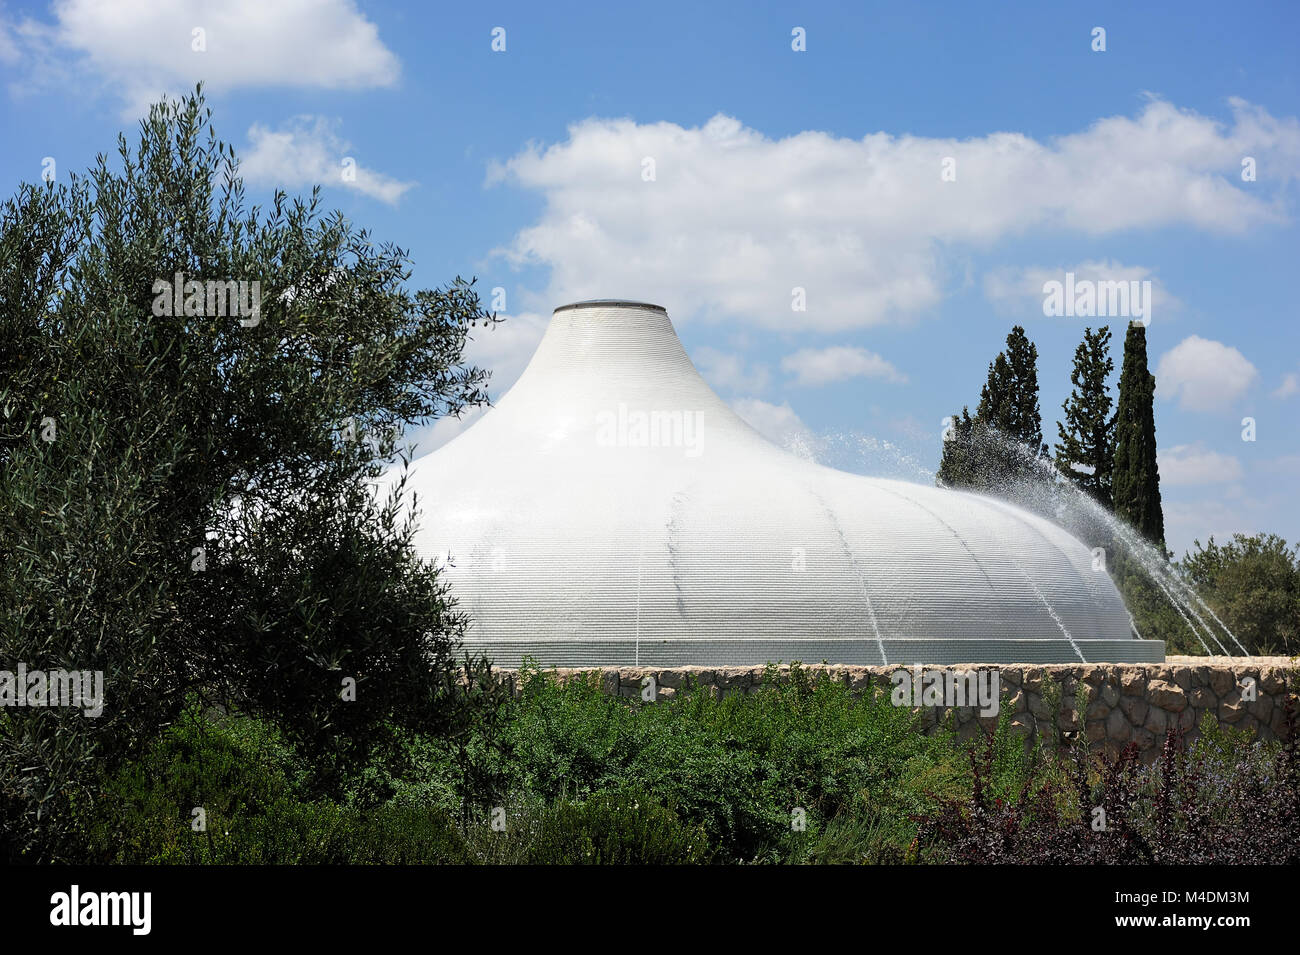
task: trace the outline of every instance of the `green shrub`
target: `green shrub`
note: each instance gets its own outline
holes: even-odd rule
[[[108,863],[274,864],[379,863],[393,864],[463,862],[469,860],[462,839],[446,812],[392,804],[363,809],[327,800],[305,801],[302,779],[307,770],[273,730],[260,721],[244,718],[201,717],[191,712],[141,759],[126,766],[106,782],[90,810],[88,861]],[[205,825],[196,832],[194,809],[203,809]]]
[[[527,861],[531,864],[653,865],[698,864],[708,862],[711,854],[707,834],[702,827],[684,824],[674,812],[644,795],[630,792],[601,793],[582,802],[561,802],[546,813],[541,826],[528,848]]]
[[[915,836],[915,828],[909,819],[898,814],[872,806],[867,799],[863,798],[843,810],[836,816],[802,832],[792,830],[786,841],[785,864],[898,864],[914,860],[910,840]]]
[[[649,794],[688,824],[702,826],[721,861],[781,861],[791,853],[792,813],[801,809],[811,832],[853,806],[868,805],[888,823],[884,828],[902,853],[916,834],[909,817],[931,804],[930,792],[969,792],[960,782],[966,770],[950,733],[927,737],[916,731],[912,712],[891,705],[885,693],[855,699],[844,685],[810,681],[798,667],[784,683],[769,677],[755,693],[714,698],[711,694],[683,689],[672,700],[648,704],[605,696],[595,677],[560,684],[537,669],[521,674],[522,690],[505,733],[512,756],[505,770],[512,804],[553,805],[562,801],[581,802],[594,794],[627,790]],[[421,776],[409,782],[397,799],[448,791],[446,772],[431,743],[424,747]]]
[[[1131,756],[1104,767],[1080,745],[1039,747],[1013,735],[1006,705],[993,733],[963,744],[945,727],[928,737],[917,730],[911,710],[893,706],[885,692],[856,697],[843,685],[811,680],[797,667],[790,679],[724,698],[685,689],[671,700],[652,704],[607,697],[592,678],[560,684],[536,670],[525,675],[523,694],[504,705],[501,721],[486,731],[506,736],[500,748],[465,739],[481,775],[500,776],[510,797],[488,806],[464,798],[467,779],[458,744],[423,735],[395,734],[406,754],[401,765],[381,760],[350,776],[344,799],[318,799],[310,783],[310,766],[269,722],[191,711],[142,757],[117,770],[83,812],[91,819],[88,861],[163,863],[334,863],[643,864],[766,862],[807,864],[1118,859],[1230,856],[1244,839],[1266,840],[1276,858],[1294,857],[1296,800],[1294,747],[1258,743],[1248,734],[1207,725],[1190,755],[1169,748],[1161,764],[1143,770]],[[1088,828],[1091,806],[1106,806],[1111,833],[1098,836]],[[206,831],[191,829],[192,809],[206,809]]]

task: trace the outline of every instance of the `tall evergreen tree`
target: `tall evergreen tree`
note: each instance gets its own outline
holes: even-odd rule
[[[972,449],[972,436],[974,424],[967,407],[963,407],[961,414],[952,416],[950,426],[945,430],[941,460],[937,475],[937,485],[949,487],[958,487],[969,486],[973,483],[971,455]]]
[[[1037,351],[1021,326],[1015,326],[1006,339],[1006,348],[989,365],[988,374],[974,419],[964,407],[961,416],[954,416],[952,429],[946,435],[936,482],[944,486],[971,488],[1005,492],[1011,483],[1024,477],[1030,468],[1025,453],[1017,445],[1028,445],[1030,457],[1046,455],[1048,448],[1043,444],[1037,380]]]
[[[986,382],[981,390],[980,400],[977,406],[976,419],[994,427],[999,427],[1011,418],[1011,402],[1012,376],[1005,352],[999,352],[995,360],[989,364]]]
[[[1059,440],[1055,447],[1055,457],[1058,468],[1083,491],[1108,508],[1112,507],[1112,482],[1115,460],[1115,417],[1111,415],[1112,401],[1106,380],[1115,367],[1109,352],[1112,331],[1105,326],[1096,331],[1086,327],[1083,340],[1076,349],[1071,379],[1073,390],[1062,406],[1066,421],[1057,423]]]
[[[1159,484],[1154,416],[1155,377],[1148,371],[1145,327],[1139,323],[1130,323],[1126,338],[1116,418],[1113,500],[1115,513],[1164,552],[1164,529]]]
[[[982,391],[976,419],[999,432],[1003,436],[1045,455],[1047,450],[1043,444],[1037,373],[1037,348],[1027,337],[1023,326],[1016,325],[1007,337],[1006,347],[989,366],[988,380]]]

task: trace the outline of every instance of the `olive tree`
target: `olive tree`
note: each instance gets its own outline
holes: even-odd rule
[[[338,788],[343,771],[373,757],[403,728],[433,733],[467,733],[466,706],[495,698],[483,664],[456,661],[463,620],[436,569],[413,552],[411,501],[400,478],[386,495],[374,491],[384,470],[405,465],[401,429],[484,402],[487,372],[464,362],[464,348],[474,329],[492,324],[468,281],[412,292],[407,254],[321,209],[319,190],[304,200],[277,193],[267,207],[248,207],[235,151],[217,138],[200,87],[192,96],[154,106],[137,137],[66,184],[23,184],[0,212],[0,670],[103,672],[103,713],[37,703],[0,707],[0,846],[10,857],[57,858],[76,842],[79,805],[94,797],[97,776],[148,743],[187,705],[220,705],[272,719],[312,762],[320,789]]]

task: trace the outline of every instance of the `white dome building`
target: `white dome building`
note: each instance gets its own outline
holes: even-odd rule
[[[859,664],[1164,661],[1163,642],[1138,639],[1120,595],[1083,544],[1047,520],[989,497],[845,473],[805,461],[773,445],[740,419],[703,381],[686,354],[663,307],[630,302],[592,301],[559,307],[526,371],[494,409],[446,446],[413,462],[409,486],[418,496],[420,553],[444,563],[453,594],[470,619],[466,648],[510,668],[530,656],[543,665],[747,665],[791,661]]]

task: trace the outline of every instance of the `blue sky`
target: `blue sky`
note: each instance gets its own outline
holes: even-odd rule
[[[977,399],[987,366],[1018,322],[1038,345],[1044,432],[1053,441],[1074,348],[1090,319],[1042,315],[1042,282],[1065,277],[1151,281],[1155,296],[1148,333],[1169,544],[1180,554],[1197,538],[1266,530],[1299,540],[1300,337],[1295,290],[1300,159],[1300,7],[1295,4],[1042,4],[446,4],[78,0],[51,4],[0,3],[0,173],[10,185],[39,178],[46,156],[61,173],[83,169],[162,92],[181,93],[204,78],[220,133],[240,151],[252,198],[323,183],[326,200],[381,238],[410,248],[422,287],[476,274],[485,297],[504,289],[506,322],[474,343],[472,357],[495,370],[493,395],[503,394],[524,366],[554,306],[580,297],[631,297],[666,304],[691,355],[715,388],[761,430],[841,468],[926,480],[938,461],[942,417]],[[424,436],[425,451],[466,425],[447,421]],[[1242,181],[1242,158],[1255,159],[1256,180]],[[792,310],[794,287],[805,289],[807,311]],[[1244,417],[1255,419],[1256,441],[1242,441]],[[1105,28],[1105,52],[1094,50],[1093,28]],[[1117,367],[1125,319],[1114,319]],[[806,50],[791,49],[794,28],[804,29]],[[955,182],[940,177],[944,159],[954,159]],[[492,50],[495,27],[504,28],[505,51]],[[355,179],[340,175],[345,156],[356,161]]]

